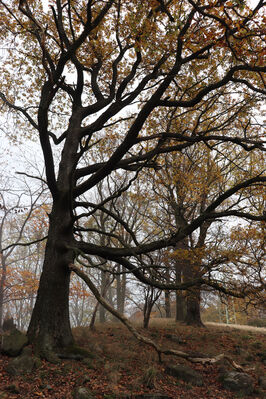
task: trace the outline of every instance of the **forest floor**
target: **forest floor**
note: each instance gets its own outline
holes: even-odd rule
[[[133,398],[137,395],[145,394],[160,393],[174,399],[226,399],[243,398],[247,399],[264,398],[263,393],[257,384],[259,376],[265,376],[266,367],[265,362],[266,341],[264,332],[239,330],[221,326],[209,325],[205,328],[183,326],[172,321],[167,322],[153,319],[148,331],[138,327],[139,331],[152,339],[164,348],[180,350],[187,352],[198,352],[212,356],[224,353],[232,357],[234,361],[246,368],[254,368],[249,373],[256,383],[255,392],[252,396],[245,396],[223,389],[219,379],[219,364],[208,365],[196,364],[190,364],[183,359],[170,356],[163,356],[163,363],[159,364],[156,352],[151,348],[139,342],[119,323],[107,323],[103,325],[96,325],[96,330],[92,333],[87,327],[73,329],[77,343],[91,352],[90,359],[86,361],[62,360],[61,364],[53,364],[43,361],[40,367],[28,375],[12,377],[4,370],[10,358],[0,355],[0,399],[33,399],[37,398],[56,399],[72,399],[72,393],[76,386],[83,386],[89,388],[94,394],[97,399]],[[165,370],[166,364],[187,364],[203,376],[203,386],[199,387],[182,381],[166,374]],[[179,338],[178,343],[168,337],[172,335]],[[226,364],[227,369],[231,370],[230,365]]]

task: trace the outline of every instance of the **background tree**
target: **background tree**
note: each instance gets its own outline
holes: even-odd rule
[[[17,180],[5,177],[2,174],[0,193],[0,255],[1,259],[0,266],[0,329],[2,325],[4,313],[4,305],[6,308],[6,312],[15,315],[12,311],[12,306],[16,301],[20,301],[19,310],[16,314],[15,319],[19,327],[25,328],[33,308],[34,301],[38,285],[39,272],[41,261],[41,252],[40,231],[45,232],[44,210],[41,206],[44,195],[43,190],[38,188],[35,192],[28,187],[20,190]],[[27,310],[28,317],[21,317],[25,310],[24,308],[22,312],[23,304],[23,300]],[[37,241],[35,245],[30,248],[26,245],[28,241]],[[16,246],[19,242],[20,246]]]

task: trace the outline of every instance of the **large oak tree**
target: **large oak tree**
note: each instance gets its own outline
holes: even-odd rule
[[[211,146],[215,143],[234,143],[248,153],[264,150],[259,127],[239,113],[237,129],[217,129],[214,133],[210,126],[200,133],[189,121],[177,132],[161,132],[152,120],[154,114],[162,109],[188,110],[197,112],[205,101],[216,96],[224,103],[228,102],[228,113],[234,98],[245,100],[247,110],[258,106],[265,92],[264,71],[265,43],[263,33],[263,0],[251,9],[243,1],[231,0],[170,0],[166,1],[130,0],[51,0],[48,9],[43,10],[41,0],[0,0],[0,36],[8,55],[1,65],[0,99],[5,109],[17,114],[15,136],[38,137],[44,159],[47,183],[53,200],[44,263],[36,302],[28,331],[29,340],[43,351],[70,345],[73,341],[69,320],[68,300],[71,265],[77,256],[97,257],[120,264],[142,282],[161,289],[187,288],[192,285],[207,284],[220,288],[216,282],[201,278],[178,285],[163,283],[151,275],[147,276],[136,264],[135,260],[147,266],[152,252],[167,247],[172,247],[196,230],[206,221],[219,217],[234,216],[255,220],[265,220],[261,210],[243,211],[233,204],[230,208],[223,208],[224,202],[238,193],[265,184],[266,176],[254,169],[253,175],[244,175],[216,197],[192,221],[167,236],[144,242],[131,231],[126,222],[110,214],[132,237],[131,245],[105,247],[83,239],[79,228],[89,216],[98,210],[105,212],[106,197],[100,204],[92,202],[94,187],[115,171],[119,173],[121,184],[111,197],[123,192],[137,179],[141,168],[157,168],[156,155],[181,150],[202,142]],[[130,178],[123,179],[123,170]],[[101,161],[97,162],[97,154],[101,154]]]

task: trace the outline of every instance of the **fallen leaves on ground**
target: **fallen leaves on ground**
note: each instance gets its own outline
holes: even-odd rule
[[[164,373],[166,364],[186,363],[185,359],[180,359],[170,356],[163,356],[163,363],[159,364],[155,351],[135,340],[124,327],[117,323],[98,326],[95,333],[86,328],[78,328],[74,330],[77,343],[90,351],[92,356],[88,365],[80,361],[66,360],[57,365],[51,364],[43,360],[41,367],[29,375],[10,377],[5,370],[10,359],[5,356],[0,356],[0,399],[33,399],[37,398],[54,399],[70,399],[76,386],[83,386],[89,388],[95,395],[96,399],[113,398],[120,395],[132,395],[148,393],[163,393],[174,399],[189,399],[193,398],[202,399],[232,399],[238,396],[234,393],[224,390],[219,382],[219,364],[211,365],[194,364],[190,365],[203,376],[204,383],[202,387],[197,387],[177,379]],[[194,328],[174,323],[153,325],[149,330],[139,329],[145,334],[166,347],[185,351],[198,352],[214,355],[221,353],[229,354],[237,362],[248,367],[256,367],[251,373],[256,381],[259,375],[265,374],[265,365],[262,361],[260,354],[265,351],[265,335],[258,333],[226,329],[212,326],[205,328]],[[145,385],[143,376],[147,370],[152,367],[156,370],[154,388],[150,389]],[[180,338],[181,345],[168,338],[169,334],[174,334]],[[253,395],[253,399],[262,397]]]

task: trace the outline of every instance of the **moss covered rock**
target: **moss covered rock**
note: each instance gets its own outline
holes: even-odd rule
[[[27,336],[18,330],[14,329],[8,334],[3,336],[2,347],[2,353],[8,356],[16,357],[17,356],[21,353],[23,348],[27,345],[28,341],[28,340]]]

